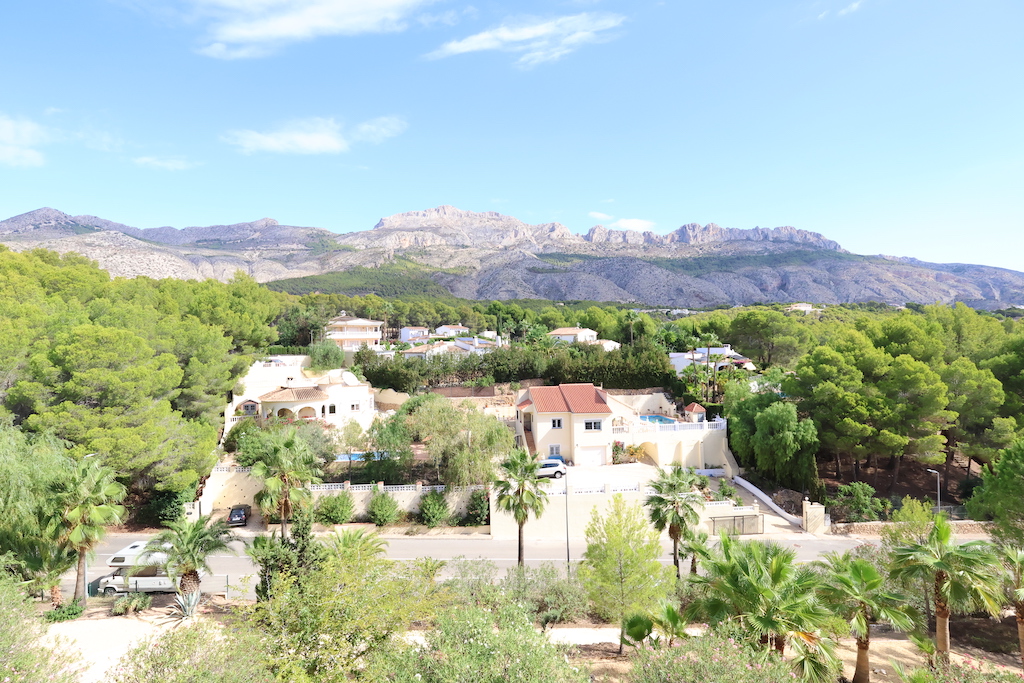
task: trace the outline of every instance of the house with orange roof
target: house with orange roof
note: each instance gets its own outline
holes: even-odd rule
[[[612,450],[615,442],[642,448],[645,461],[658,466],[677,465],[699,469],[724,469],[728,477],[739,473],[739,468],[728,446],[725,419],[718,417],[713,420],[690,416],[706,416],[706,410],[697,404],[687,406],[685,418],[678,417],[671,401],[662,394],[614,395],[591,383],[529,387],[520,393],[516,405],[516,435],[521,445],[541,458],[557,456],[581,466],[596,466],[612,464]]]

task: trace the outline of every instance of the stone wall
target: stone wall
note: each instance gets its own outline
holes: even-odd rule
[[[828,528],[828,532],[834,535],[850,535],[881,536],[881,530],[893,522],[874,521],[874,522],[847,523],[833,524]],[[955,520],[950,522],[955,534],[968,534],[973,535],[990,533],[991,523],[971,520]]]

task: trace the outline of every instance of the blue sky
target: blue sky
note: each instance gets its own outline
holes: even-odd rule
[[[665,233],[691,221],[743,228],[789,225],[822,233],[855,253],[908,255],[931,261],[980,263],[1024,270],[1024,4],[1016,0],[847,0],[669,1],[337,0],[57,0],[7,3],[0,12],[0,219],[47,206],[73,214],[92,214],[139,227],[206,225],[273,217],[283,223],[347,231],[371,228],[381,216],[445,204],[476,211],[499,211],[532,223],[557,221],[580,233],[598,223]]]

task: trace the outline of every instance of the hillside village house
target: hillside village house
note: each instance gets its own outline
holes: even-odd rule
[[[669,361],[678,374],[691,365],[700,365],[716,369],[720,371],[724,368],[732,366],[751,371],[755,371],[756,367],[750,359],[733,350],[729,344],[724,344],[719,347],[711,347],[697,348],[690,351],[669,353]]]
[[[597,332],[588,328],[568,327],[566,328],[558,328],[548,333],[548,336],[559,341],[570,343],[580,343],[597,345],[602,347],[606,351],[611,351],[621,348],[621,343],[611,340],[599,339]]]
[[[570,327],[564,327],[555,329],[548,333],[548,336],[560,341],[569,343],[584,342],[596,342],[598,338],[597,332],[588,328]]]
[[[382,350],[381,342],[383,321],[372,320],[348,315],[342,310],[341,315],[330,320],[325,326],[325,339],[333,342],[346,352],[357,352],[364,344],[371,350],[378,351]]]
[[[418,339],[428,339],[430,332],[428,327],[408,326],[406,327],[402,327],[399,332],[399,341],[408,343]]]
[[[437,335],[448,337],[462,335],[466,335],[470,332],[469,328],[460,324],[454,324],[452,325],[443,325],[438,327],[435,331]]]
[[[516,435],[522,446],[542,457],[560,456],[581,466],[612,465],[612,448],[615,441],[642,447],[646,458],[658,466],[676,465],[698,468],[723,468],[729,477],[739,473],[738,466],[728,447],[725,420],[721,418],[709,421],[696,417],[704,409],[686,408],[696,416],[683,421],[674,418],[674,405],[663,393],[614,396],[590,383],[528,388],[518,395]]]
[[[321,420],[340,429],[351,420],[355,420],[364,430],[369,428],[376,415],[373,389],[368,382],[362,382],[350,372],[341,369],[331,370],[325,373],[314,373],[308,370],[309,356],[276,356],[253,364],[242,381],[243,392],[233,396],[225,412],[227,416],[225,434],[235,422],[250,416],[262,419],[273,417]]]
[[[460,355],[483,355],[500,347],[500,339],[490,340],[477,337],[461,337],[454,340],[445,340],[429,343],[419,344],[400,352],[407,358],[417,358],[426,359],[443,354],[450,353]]]

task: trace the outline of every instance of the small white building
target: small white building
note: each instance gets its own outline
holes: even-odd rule
[[[555,329],[548,333],[548,336],[560,341],[571,343],[581,342],[584,343],[592,343],[598,341],[598,333],[588,328],[570,327],[564,327]]]
[[[750,371],[756,370],[756,366],[746,357],[731,349],[730,344],[725,344],[719,347],[709,347],[697,348],[690,351],[669,353],[669,361],[678,374],[691,365],[700,365],[720,371],[727,367],[734,366]]]
[[[438,327],[435,331],[437,335],[448,337],[461,335],[465,335],[469,333],[469,328],[460,324],[455,324],[453,325],[443,325]]]
[[[409,343],[417,339],[424,339],[428,338],[430,333],[429,328],[413,326],[406,327],[401,327],[399,334],[399,341]]]

